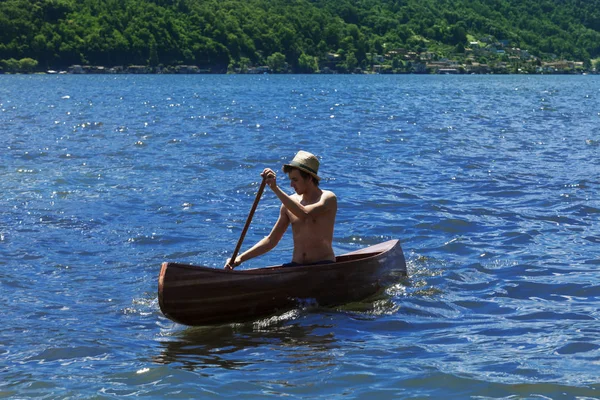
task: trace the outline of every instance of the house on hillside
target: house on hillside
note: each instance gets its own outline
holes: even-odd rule
[[[192,65],[180,65],[175,68],[176,73],[181,74],[198,74],[200,71],[199,67]]]
[[[84,74],[86,73],[84,69],[81,65],[73,65],[68,68],[68,73],[71,74]]]
[[[471,64],[466,66],[465,69],[467,73],[472,74],[486,74],[490,73],[490,69],[488,65],[486,64],[481,64],[477,62],[472,62]]]
[[[541,65],[543,66],[538,67],[537,70],[538,73],[570,73],[575,71],[575,63],[571,61],[561,60],[563,61],[550,62],[546,62]]]
[[[258,66],[260,67],[253,68],[249,68],[247,72],[249,73],[247,74],[267,74],[271,72],[269,67],[267,66]]]
[[[148,74],[152,73],[152,68],[148,66],[132,65],[127,68],[125,72],[127,73],[134,74]]]

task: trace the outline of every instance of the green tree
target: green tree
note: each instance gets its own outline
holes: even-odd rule
[[[358,64],[358,61],[356,57],[354,52],[348,52],[346,56],[345,64],[347,72],[353,73],[356,68]]]
[[[20,68],[20,64],[18,60],[17,60],[13,58],[6,60],[2,60],[0,61],[4,70],[7,72],[14,73],[19,72]]]
[[[19,70],[23,72],[29,73],[34,72],[38,65],[38,61],[31,58],[24,58],[20,60],[19,61]]]
[[[264,63],[268,55],[283,54],[294,72],[313,67],[308,57],[317,57],[321,64],[340,71],[353,70],[352,52],[359,66],[368,66],[367,53],[383,54],[394,49],[434,52],[441,56],[449,56],[453,51],[460,52],[469,40],[485,39],[484,44],[494,45],[497,40],[507,40],[509,47],[519,47],[547,61],[552,53],[559,57],[580,61],[600,58],[600,0],[450,0],[435,2],[428,0],[365,0],[361,1],[339,0],[203,0],[0,0],[0,60],[32,58],[40,63],[36,68],[65,68],[72,64],[83,63],[112,65],[145,64],[177,65],[183,63],[192,63],[224,73],[229,65],[239,66],[243,57],[255,64]],[[345,62],[329,61],[326,55],[343,48]],[[499,56],[489,55],[490,63],[498,61]]]
[[[312,56],[302,53],[299,58],[298,65],[298,71],[301,73],[313,73],[318,71],[318,65],[316,57]]]
[[[239,64],[240,71],[243,73],[246,73],[251,65],[251,61],[249,58],[245,57],[241,57]]]
[[[278,73],[285,72],[286,68],[286,61],[285,57],[282,53],[276,52],[275,52],[267,58],[267,65],[270,69],[272,71],[276,73]]]
[[[401,59],[400,57],[394,57],[392,61],[392,68],[395,70],[400,71],[404,71],[404,63]]]

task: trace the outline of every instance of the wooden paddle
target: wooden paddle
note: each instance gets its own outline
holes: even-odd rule
[[[265,188],[266,184],[266,177],[264,177],[259,188],[255,199],[242,232],[235,249],[229,263],[235,263],[235,260],[242,245],[245,236],[249,227],[255,211]],[[231,265],[231,269],[235,268]]]

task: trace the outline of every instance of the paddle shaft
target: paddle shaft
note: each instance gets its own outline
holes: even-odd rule
[[[235,249],[231,258],[230,263],[235,263],[235,260],[242,245],[245,236],[252,220],[253,216],[266,185],[266,178],[263,178],[252,207],[249,214],[242,232]]]

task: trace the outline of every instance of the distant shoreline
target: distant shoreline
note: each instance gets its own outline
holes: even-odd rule
[[[99,72],[76,72],[48,70],[49,71],[17,72],[6,72],[0,71],[0,75],[600,75],[600,72],[594,71],[555,71],[533,72],[521,72],[517,73],[505,71],[504,72],[492,71],[485,72],[465,71],[442,71],[420,72],[375,72],[369,71],[348,73],[335,71],[306,73],[288,72],[248,72],[244,73],[236,72],[191,71],[182,72],[150,71],[141,72],[137,71]]]

